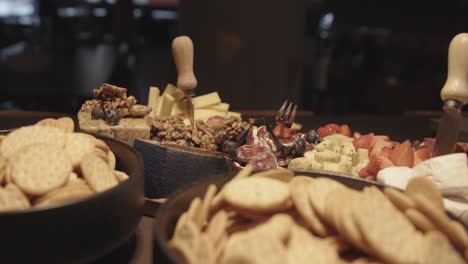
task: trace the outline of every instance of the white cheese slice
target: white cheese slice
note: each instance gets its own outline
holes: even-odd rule
[[[195,120],[201,120],[206,122],[209,118],[215,116],[226,117],[226,113],[208,109],[195,109],[194,112],[194,116]]]
[[[216,92],[212,92],[214,93],[211,93],[199,96],[193,98],[192,101],[195,109],[207,108],[207,107],[221,103],[221,100],[218,93]]]
[[[412,169],[408,167],[389,167],[379,171],[377,175],[377,179],[378,181],[387,185],[395,187],[401,189],[405,189],[409,181],[412,177]]]
[[[177,116],[184,115],[186,114],[185,107],[185,103],[183,102],[175,102],[173,105],[171,113],[172,116]]]
[[[162,100],[160,114],[160,116],[167,116],[171,115],[173,105],[175,101],[174,97],[171,95],[167,93],[162,95]]]
[[[215,104],[215,105],[208,106],[205,108],[202,109],[209,109],[218,111],[223,112],[228,112],[230,105],[226,103],[220,103],[219,104]]]
[[[154,117],[156,116],[158,99],[160,96],[160,89],[157,87],[151,87],[149,88],[148,99],[148,106],[152,108],[152,110],[149,114],[149,116]]]
[[[183,91],[172,84],[168,83],[163,93],[163,95],[166,94],[168,94],[172,96],[176,101],[180,101],[185,95],[185,94]]]
[[[467,157],[465,153],[456,153],[432,158],[420,163],[414,167],[412,171],[412,176],[422,176],[431,177],[438,184],[440,189],[447,194],[451,192],[442,190],[451,188],[456,189],[468,188],[468,172]]]

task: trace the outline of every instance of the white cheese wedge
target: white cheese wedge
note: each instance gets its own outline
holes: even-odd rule
[[[158,99],[160,96],[160,89],[157,87],[151,87],[149,88],[148,101],[148,106],[152,108],[152,110],[149,114],[149,116],[154,117],[156,116]]]
[[[235,112],[227,112],[227,117],[235,117],[240,119],[242,118],[241,113]]]
[[[226,117],[226,113],[208,109],[195,109],[194,112],[194,116],[195,120],[201,120],[206,122],[209,118],[215,116]]]
[[[168,83],[163,93],[163,95],[166,94],[168,94],[172,96],[176,101],[180,101],[185,95],[185,94],[183,91],[172,84]]]
[[[185,106],[184,102],[175,102],[173,105],[171,113],[172,116],[177,116],[186,115]]]
[[[209,109],[218,111],[223,112],[228,112],[229,110],[230,105],[226,103],[221,103],[217,104],[214,105],[208,106],[205,108],[202,109]]]
[[[221,102],[221,100],[218,93],[216,92],[212,92],[214,93],[211,93],[195,97],[192,100],[195,109],[197,109],[206,108],[213,105],[220,104]]]
[[[377,175],[377,181],[393,187],[401,189],[405,189],[408,183],[412,176],[412,169],[408,167],[389,167],[379,171]]]
[[[324,151],[315,153],[315,161],[322,163],[326,162],[333,163],[338,163],[340,160],[340,154],[333,151],[327,150]]]
[[[173,96],[167,93],[162,95],[162,100],[160,114],[160,116],[170,116],[172,111],[173,103],[174,105],[175,100]]]
[[[464,187],[468,187],[468,172],[467,157],[465,153],[457,153],[453,154],[445,155],[429,159],[416,165],[412,170],[412,176],[424,176],[431,177],[438,184],[440,189],[450,189],[448,188],[460,189]],[[450,192],[442,191],[447,194]]]

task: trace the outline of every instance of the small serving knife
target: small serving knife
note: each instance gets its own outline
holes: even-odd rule
[[[194,90],[197,85],[197,80],[195,77],[193,70],[193,62],[194,52],[193,43],[191,39],[187,36],[181,36],[174,39],[172,43],[172,51],[178,74],[177,87],[185,92],[185,98],[184,96],[186,111],[192,127],[194,126],[194,108],[192,98],[195,95]]]
[[[444,101],[443,106],[444,114],[441,119],[438,126],[436,140],[433,153],[433,157],[453,153],[458,139],[460,127],[463,119],[462,112],[462,107],[468,103],[468,33],[460,33],[453,38],[450,44],[448,54],[448,73],[446,82],[441,91],[441,99]]]

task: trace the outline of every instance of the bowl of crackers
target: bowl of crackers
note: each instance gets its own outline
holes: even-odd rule
[[[447,214],[442,205],[442,197],[434,183],[424,178],[414,178],[403,191],[371,182],[354,181],[349,177],[336,176],[317,173],[302,173],[279,169],[252,174],[250,165],[238,173],[209,178],[186,187],[175,193],[158,209],[154,232],[155,238],[154,245],[155,259],[171,263],[359,263],[465,263],[468,259],[468,236],[465,227]]]
[[[34,124],[20,127],[0,135],[0,226],[4,227],[0,239],[2,262],[9,263],[87,263],[107,254],[128,240],[133,234],[142,216],[144,203],[143,166],[140,156],[130,147],[116,140],[104,137],[96,137],[90,134],[74,132],[76,126],[70,117],[44,119]]]

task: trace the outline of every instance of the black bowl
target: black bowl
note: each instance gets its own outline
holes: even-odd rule
[[[172,253],[167,246],[167,243],[173,235],[173,231],[179,217],[188,207],[193,198],[197,196],[203,197],[204,194],[209,184],[215,184],[219,189],[236,174],[233,173],[232,173],[209,177],[193,183],[180,189],[169,197],[168,201],[161,206],[157,211],[154,229],[154,241],[153,245],[154,259],[154,263],[178,263],[176,255]],[[380,188],[384,188],[384,185],[376,182],[358,179],[346,176],[342,176],[324,172],[318,172],[314,173],[308,172],[302,172],[296,171],[295,175],[304,175],[316,178],[317,177],[326,177],[340,182],[351,188],[360,190],[367,186],[376,186]]]
[[[0,263],[88,263],[111,252],[129,239],[134,232],[142,216],[144,204],[143,165],[141,157],[130,147],[118,141],[103,137],[98,137],[107,143],[110,148],[115,154],[117,162],[117,169],[124,171],[129,175],[129,179],[115,187],[104,192],[79,200],[43,208],[35,208],[26,210],[0,213]]]

